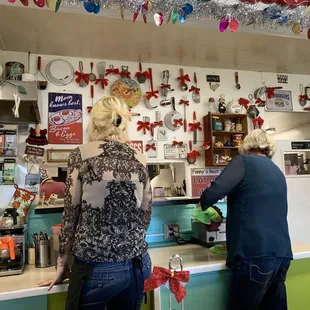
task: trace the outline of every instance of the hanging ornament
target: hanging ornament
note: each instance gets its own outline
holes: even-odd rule
[[[28,7],[29,3],[29,1],[27,0],[20,0],[20,2],[24,5],[22,6]]]
[[[155,13],[154,16],[154,21],[156,26],[161,26],[163,24],[164,20],[164,16],[161,12],[159,13]]]
[[[229,23],[231,33],[232,32],[236,32],[238,29],[239,24],[237,20],[234,18],[232,18]]]
[[[8,2],[13,4],[13,2],[14,4],[16,0],[8,0]]]
[[[180,11],[179,18],[180,23],[184,23],[186,21],[187,15],[182,11],[181,13]]]
[[[56,0],[55,11],[55,13],[57,13],[60,7],[62,0]]]
[[[302,32],[302,26],[300,24],[296,23],[294,23],[292,27],[292,32],[298,35],[299,34]]]
[[[83,1],[83,5],[86,11],[90,13],[98,14],[100,11],[100,2],[99,2],[92,0],[86,0],[88,1]]]
[[[45,6],[45,0],[33,0],[34,4],[39,7],[42,8]]]
[[[186,3],[184,7],[182,8],[183,12],[187,15],[190,15],[193,11],[193,7],[190,3]]]
[[[173,12],[172,17],[172,24],[175,24],[177,21],[179,17],[179,14],[177,12]]]
[[[307,34],[308,39],[310,39],[310,29],[309,27]]]
[[[223,32],[228,28],[229,24],[229,20],[225,17],[226,18],[222,18],[219,25],[219,31],[222,32]]]

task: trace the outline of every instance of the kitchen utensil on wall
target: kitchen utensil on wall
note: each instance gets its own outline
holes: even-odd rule
[[[187,91],[188,89],[188,85],[184,82],[186,81],[190,82],[190,78],[189,78],[188,74],[184,75],[184,71],[181,67],[180,70],[180,76],[176,79],[180,81],[180,87],[182,91]]]
[[[182,114],[176,111],[175,102],[175,98],[173,97],[172,96],[171,101],[173,110],[165,115],[165,124],[167,128],[173,131],[177,130],[178,129],[182,126],[183,126],[183,119]]]
[[[150,118],[145,116],[143,116],[142,121],[138,121],[137,123],[138,127],[137,126],[137,131],[141,131],[142,129],[143,135],[146,135],[146,132],[149,131],[150,131]]]
[[[150,130],[152,139],[146,144],[145,150],[147,153],[148,158],[157,158],[158,156],[157,143],[154,139],[154,125],[152,122],[150,125]]]
[[[263,95],[263,94],[267,93],[267,98],[268,96],[269,98],[268,93],[272,93],[274,90],[279,89],[283,89],[283,87],[268,87],[264,86],[259,88],[254,91],[254,98],[257,99]]]
[[[82,87],[86,87],[88,84],[88,75],[84,73],[83,68],[83,62],[81,61],[79,61],[79,67],[80,73],[82,76],[82,77],[79,82],[79,86]]]
[[[183,126],[184,132],[187,132],[187,126],[186,111],[186,106],[188,105],[184,104],[184,113]]]
[[[168,135],[167,130],[164,125],[162,120],[161,119],[161,113],[160,111],[156,111],[155,113],[156,117],[156,123],[158,124],[157,133],[157,140],[160,141],[166,141],[168,139]]]
[[[299,87],[300,91],[299,102],[301,107],[304,107],[307,103],[307,97],[304,93],[304,88],[302,84],[300,84]]]
[[[191,92],[192,90],[192,98],[195,104],[196,103],[200,103],[200,90],[197,86],[197,80],[196,71],[194,74],[194,79],[195,87],[190,89]]]
[[[169,92],[170,91],[174,91],[174,89],[171,89],[171,85],[169,83],[169,79],[171,76],[171,74],[169,70],[164,70],[162,73],[163,83],[161,85],[161,93],[163,97],[167,97]]]
[[[47,87],[47,81],[45,77],[41,71],[41,56],[38,56],[37,59],[37,70],[34,76],[36,77],[36,81],[37,80],[39,84],[40,90],[45,90]],[[44,81],[39,81],[39,75],[41,75],[43,77]]]
[[[139,72],[136,73],[136,77],[139,83],[141,84],[145,83],[146,79],[145,73],[143,72],[142,68],[142,64],[143,63],[139,62]]]
[[[235,81],[236,87],[239,91],[241,89],[241,85],[239,83],[239,77],[238,72],[235,72]]]
[[[96,79],[95,84],[96,85],[100,83],[102,89],[104,90],[107,85],[108,87],[108,84],[109,80],[105,77],[106,67],[106,62],[101,62],[97,63],[97,69],[99,77],[100,78]]]
[[[251,94],[250,93],[248,97],[249,101],[249,105],[247,109],[247,114],[250,119],[253,120],[257,118],[259,114],[259,111],[256,106],[253,99],[253,95]]]
[[[193,143],[196,144],[197,144],[197,130],[198,130],[196,126],[195,126],[193,134]],[[194,110],[193,115],[193,123],[196,124],[197,122],[196,116],[196,112]]]
[[[187,156],[187,162],[190,164],[194,164],[196,161],[196,156],[191,156],[191,155],[193,151],[193,145],[191,139],[189,142],[189,151],[190,151]]]
[[[73,67],[68,61],[60,59],[56,59],[51,61],[47,64],[45,71],[45,74],[48,81],[57,86],[63,86],[67,85],[71,83],[74,77],[74,69]]]
[[[144,98],[144,102],[147,108],[151,109],[155,109],[158,106],[154,99],[157,99],[159,91],[157,90],[154,91],[153,81],[152,68],[149,68],[149,71],[148,71],[150,79],[150,84],[151,90],[150,92],[146,92],[146,94]]]
[[[96,81],[96,76],[93,72],[93,69],[94,63],[92,62],[90,63],[91,73],[89,73],[88,78],[88,80],[92,82]]]

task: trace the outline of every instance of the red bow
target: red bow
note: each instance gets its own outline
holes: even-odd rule
[[[163,126],[163,121],[155,121],[153,124],[153,128],[156,128],[158,126]]]
[[[92,110],[92,106],[87,106],[87,110],[89,114]]]
[[[120,74],[121,77],[124,78],[131,78],[131,73],[128,71],[121,71]]]
[[[265,105],[266,103],[267,102],[259,98],[254,102],[257,104],[261,105]]]
[[[111,68],[109,69],[107,69],[106,72],[106,76],[109,76],[107,75],[114,73],[112,74],[120,75],[121,74],[118,68],[113,69]]]
[[[155,91],[146,92],[146,99],[149,100],[153,97],[156,99],[158,98],[158,95],[159,91],[157,90]]]
[[[201,146],[201,148],[205,149],[210,147],[211,141],[206,141],[208,142],[204,142]]]
[[[307,96],[305,95],[300,95],[299,98],[300,103],[302,100],[307,100]]]
[[[179,119],[174,119],[174,124],[173,125],[175,128],[179,126],[182,126],[183,124],[183,119],[181,118]]]
[[[173,146],[179,146],[177,145],[182,146],[183,145],[183,141],[177,142],[179,141],[173,141],[172,145],[173,143]]]
[[[75,75],[77,75],[77,78],[75,79],[76,83],[81,83],[79,82],[83,79],[87,85],[89,84],[88,75],[89,74],[85,74],[77,71],[76,70]]]
[[[254,119],[253,119],[252,123],[253,121],[253,125],[256,129],[258,127],[260,130],[264,123],[264,121],[260,116],[258,117]]]
[[[150,131],[150,122],[146,122],[138,121],[137,124],[138,125],[137,130],[139,131],[143,129],[144,130],[146,130]]]
[[[169,84],[164,84],[162,83],[160,87],[162,89],[171,89],[171,85]]]
[[[198,96],[200,93],[200,88],[194,87],[196,86],[191,86],[191,89],[190,87],[189,92],[193,92],[194,91]]]
[[[152,291],[157,288],[169,282],[169,286],[171,291],[174,295],[178,304],[184,299],[186,295],[186,291],[184,287],[181,283],[189,283],[190,273],[189,271],[171,271],[165,268],[154,266],[152,276],[144,282],[144,292]]]
[[[190,131],[192,131],[192,132],[196,129],[200,131],[202,131],[202,128],[200,122],[195,122],[197,123],[189,123]]]
[[[250,101],[244,98],[240,98],[239,100],[239,104],[245,107],[246,111],[248,108],[248,104],[249,106]]]
[[[100,79],[96,79],[95,81],[95,85],[99,84],[100,82],[102,89],[105,89],[106,85],[107,87],[108,85],[109,80],[107,79],[104,78]]]
[[[181,99],[179,103],[180,104],[186,104],[184,105],[189,106],[189,101],[187,100]]]
[[[148,71],[143,71],[145,72],[137,72],[135,75],[136,78],[138,78],[143,75],[145,78],[150,79],[150,75],[149,75]]]
[[[267,98],[269,99],[273,97],[274,97],[274,93],[275,89],[273,88],[266,88],[266,90]]]
[[[197,159],[195,158],[201,156],[201,155],[198,151],[194,150],[193,151],[187,154],[187,157],[191,159]]]
[[[182,75],[178,77],[177,76],[177,80],[180,80],[181,84],[181,86],[184,86],[185,82],[186,81],[190,82],[190,79],[187,73],[186,75]]]
[[[151,143],[153,144],[146,144],[146,152],[147,152],[151,149],[155,151],[156,151],[156,147],[155,143]]]

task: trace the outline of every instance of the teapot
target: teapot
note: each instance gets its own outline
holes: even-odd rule
[[[24,228],[24,224],[22,219],[15,208],[10,207],[10,208],[5,209],[4,213],[3,214],[0,218],[0,235],[15,234],[20,234],[22,233]]]

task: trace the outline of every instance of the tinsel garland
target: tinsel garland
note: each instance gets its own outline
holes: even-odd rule
[[[162,12],[166,21],[173,12],[180,12],[186,3],[190,3],[193,7],[193,13],[188,16],[188,19],[209,20],[214,19],[219,20],[224,17],[235,18],[242,26],[253,25],[258,28],[265,29],[276,29],[280,27],[291,27],[295,24],[300,24],[302,29],[310,28],[310,14],[307,13],[305,5],[293,8],[273,4],[269,5],[260,3],[252,4],[236,1],[214,0],[207,1],[205,0],[151,0],[152,6],[148,13],[149,20],[153,20],[154,13]],[[146,0],[84,0],[85,2],[100,3],[101,9],[105,10],[122,9],[132,13],[139,11]],[[63,0],[64,5],[80,5],[80,0]]]

